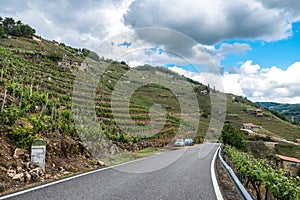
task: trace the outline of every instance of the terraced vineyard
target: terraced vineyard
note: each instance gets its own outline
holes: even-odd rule
[[[227,102],[227,115],[226,120],[232,124],[238,129],[242,128],[243,123],[251,123],[262,126],[263,129],[259,132],[272,136],[276,136],[292,141],[300,137],[300,127],[289,122],[283,120],[274,115],[267,109],[262,109],[264,114],[263,116],[256,116],[253,112],[259,107],[249,101],[247,102],[239,102],[234,95],[228,95]]]
[[[50,137],[54,134],[76,136],[77,132],[74,123],[74,118],[73,114],[77,112],[71,109],[73,101],[83,102],[87,104],[95,102],[95,109],[98,121],[106,137],[122,147],[132,149],[129,145],[123,145],[133,143],[140,144],[136,150],[149,147],[164,146],[172,141],[173,137],[177,134],[180,123],[180,106],[175,96],[169,89],[156,84],[147,84],[142,86],[135,91],[130,100],[129,112],[130,116],[128,117],[126,102],[119,101],[114,103],[119,106],[113,109],[118,110],[113,114],[111,97],[115,85],[122,76],[130,69],[127,65],[116,62],[111,63],[96,82],[89,85],[77,86],[83,92],[89,92],[90,88],[96,88],[96,97],[90,97],[84,94],[81,96],[72,95],[74,81],[77,77],[78,67],[75,63],[68,67],[63,67],[52,61],[47,56],[51,51],[41,55],[33,50],[37,45],[29,39],[13,39],[11,42],[4,41],[2,45],[5,46],[10,43],[10,48],[1,48],[0,51],[1,76],[0,95],[2,105],[1,114],[1,132],[8,135],[14,145],[24,148],[28,148],[34,138],[41,137]],[[157,124],[161,124],[165,123],[161,130],[155,123],[149,126],[150,122],[149,110],[155,104],[161,104],[166,110],[166,116],[159,116],[154,120]],[[61,52],[65,53],[65,59],[70,61],[83,62],[83,57],[71,51],[65,52],[69,49],[63,46]],[[201,130],[197,132],[200,138],[205,136],[209,119],[206,116],[205,120],[200,122]],[[34,43],[25,49],[14,48],[12,44],[18,45],[29,42]],[[156,68],[164,73],[169,73],[180,79],[186,80],[179,75],[162,68]],[[55,52],[58,52],[57,45],[52,44]],[[93,71],[90,69],[85,72],[92,76]],[[104,64],[109,65],[104,61],[98,61],[99,65]],[[195,87],[205,87],[197,83]],[[119,125],[113,118],[119,119]],[[48,40],[45,47],[49,45]],[[121,131],[120,124],[123,128]]]
[[[141,86],[135,90],[129,100],[120,99],[112,99],[116,84],[123,78],[125,82],[130,82],[126,74],[131,70],[125,63],[102,61],[92,61],[99,66],[104,65],[108,66],[91,82],[88,77],[95,77],[95,70],[91,67],[85,70],[85,76],[80,78],[79,63],[84,62],[84,57],[74,48],[44,40],[37,42],[27,38],[2,39],[1,45],[5,47],[0,49],[1,78],[0,95],[2,105],[1,112],[1,132],[7,134],[16,146],[27,148],[34,137],[46,137],[56,134],[75,136],[78,134],[74,123],[74,116],[80,115],[80,110],[72,110],[72,100],[94,106],[91,110],[91,115],[96,113],[98,123],[106,137],[119,146],[132,150],[137,150],[148,147],[163,146],[170,143],[179,130],[180,124],[184,124],[189,128],[189,122],[182,122],[180,103],[176,95],[169,88],[153,83],[141,84],[144,80],[137,81]],[[242,123],[251,123],[262,125],[265,131],[270,134],[275,135],[291,140],[299,137],[299,128],[278,118],[266,110],[264,117],[257,117],[246,111],[256,109],[255,105],[241,97],[236,97],[232,95],[227,95],[227,116],[226,120],[231,122],[236,128],[241,128]],[[218,95],[212,91],[208,96],[199,93],[204,90],[209,88],[201,84],[181,76],[164,68],[154,68],[150,66],[142,66],[136,69],[153,73],[166,74],[176,79],[189,82],[192,86],[197,95],[201,116],[197,133],[198,140],[204,137],[211,131],[213,135],[217,136],[219,130],[212,127],[208,130],[212,113],[211,98]],[[165,112],[165,116],[158,112],[152,116],[148,115],[154,105],[161,105]],[[84,79],[85,85],[76,85],[76,89],[80,90],[80,94],[73,94],[74,80]],[[68,67],[64,67],[51,57],[57,54],[64,62],[69,63]],[[217,108],[213,114],[220,115],[223,111]],[[193,122],[193,116],[187,116],[189,120]],[[131,148],[133,143],[137,144],[136,149]],[[151,117],[154,117],[156,124],[151,122]],[[95,90],[95,95],[91,95],[91,90]],[[162,128],[156,125],[165,123]],[[274,127],[275,122],[279,127]],[[224,105],[220,104],[215,107]]]

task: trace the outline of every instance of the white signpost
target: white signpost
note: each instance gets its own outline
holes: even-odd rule
[[[33,141],[31,148],[31,162],[39,164],[40,167],[44,170],[45,170],[45,163],[46,147],[46,143],[41,139],[37,139]]]

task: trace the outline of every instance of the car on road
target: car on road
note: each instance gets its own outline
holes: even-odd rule
[[[176,139],[175,144],[175,146],[185,146],[185,144],[184,139]]]
[[[193,146],[194,144],[194,143],[193,139],[189,138],[184,140],[185,144],[185,146]]]

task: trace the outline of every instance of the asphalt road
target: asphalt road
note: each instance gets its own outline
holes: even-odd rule
[[[59,200],[80,199],[123,199],[140,199],[144,200],[149,199],[166,199],[175,200],[179,199],[212,200],[216,199],[211,179],[210,168],[211,161],[215,152],[219,144],[206,143],[199,146],[185,148],[178,150],[160,154],[147,158],[92,173],[69,180],[34,190],[7,199],[37,200],[50,200],[55,199]]]

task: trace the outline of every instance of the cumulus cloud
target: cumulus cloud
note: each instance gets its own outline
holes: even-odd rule
[[[253,61],[251,60],[249,60],[247,61],[241,65],[240,70],[242,74],[249,75],[256,74],[260,68],[261,67],[257,64],[252,65],[254,64],[252,64]]]
[[[274,66],[270,68],[262,68],[256,64],[252,64],[252,61],[246,61],[243,65],[239,73],[233,74],[226,73],[218,78],[221,80],[222,85],[221,90],[224,88],[224,91],[228,93],[232,93],[237,95],[246,96],[253,101],[272,101],[286,103],[300,103],[300,93],[299,88],[300,84],[300,80],[298,76],[300,73],[300,62],[296,62],[290,66],[285,70],[279,68]],[[184,75],[202,83],[207,84],[207,80],[211,79],[212,74],[190,72],[180,68],[174,67],[170,67],[170,69],[180,74]],[[220,90],[220,82],[216,85],[212,82],[210,82],[210,86],[216,86],[216,88]],[[217,80],[216,76],[213,80]]]
[[[214,0],[208,2],[203,0],[198,1],[188,0],[185,1],[177,0],[171,2],[156,0],[141,0],[137,1],[131,0],[120,0],[108,1],[110,0],[62,1],[57,0],[49,1],[42,1],[38,0],[28,1],[19,1],[14,0],[1,2],[0,13],[1,16],[11,16],[31,25],[37,29],[37,33],[49,39],[53,39],[60,40],[74,46],[83,47],[92,47],[107,38],[133,28],[146,27],[157,27],[174,29],[187,35],[204,45],[212,45],[226,39],[238,38],[239,39],[259,39],[267,41],[273,41],[282,39],[291,35],[291,23],[300,19],[299,10],[299,4],[297,0],[286,1],[282,0],[238,0],[234,1]],[[160,44],[164,42],[169,45],[175,45],[184,49],[187,44],[183,44],[179,41],[175,41],[167,35],[161,35],[161,40],[156,42]],[[149,39],[145,34],[143,39]]]
[[[236,42],[232,44],[224,43],[222,43],[220,47],[217,51],[222,54],[224,55],[227,54],[238,54],[245,53],[247,51],[253,50],[252,49],[249,44],[243,43],[238,43]]]
[[[173,67],[172,69],[195,79],[208,83],[216,78],[209,70],[205,70],[205,67],[219,69],[224,56],[230,54],[241,54],[252,50],[250,45],[245,43],[223,43],[231,39],[237,39],[237,41],[260,40],[267,42],[285,39],[292,35],[292,23],[300,20],[300,5],[298,0],[227,0],[196,1],[192,0],[175,0],[171,3],[167,1],[153,0],[87,0],[61,1],[57,0],[49,1],[32,0],[32,1],[13,0],[1,2],[0,13],[2,17],[10,16],[25,23],[29,24],[37,30],[37,34],[47,39],[53,39],[77,47],[95,48],[104,41],[108,41],[116,35],[120,35],[114,44],[119,44],[125,41],[133,43],[129,48],[122,46],[113,48],[110,42],[105,43],[98,52],[100,56],[112,57],[118,60],[124,60],[132,66],[147,64],[160,65],[171,63],[176,65],[197,64],[203,68],[197,73],[184,71],[181,67]],[[246,61],[241,65],[240,69],[233,67],[221,77],[225,91],[249,97],[253,100],[277,100],[283,102],[290,100],[300,102],[300,95],[298,91],[300,82],[296,75],[300,73],[299,63],[295,63],[285,70],[275,67],[265,68],[255,64],[251,61]],[[146,31],[135,30],[135,34],[129,39],[122,37],[121,33],[143,27],[159,27],[159,29]],[[161,48],[161,53],[151,51],[155,47]],[[171,31],[164,31],[168,29],[175,30],[177,34]]]
[[[289,1],[283,0],[263,0],[262,3],[268,8],[277,9],[282,11],[282,15],[283,13],[286,17],[291,19],[291,21],[295,21],[299,20],[300,16],[299,9],[300,11],[300,5],[298,0],[287,0]]]
[[[146,27],[163,27],[173,29],[188,35],[202,44],[211,45],[219,42],[225,39],[243,38],[244,39],[259,39],[267,41],[273,41],[282,39],[291,35],[291,28],[292,12],[288,9],[272,8],[273,4],[268,7],[264,4],[257,0],[250,0],[246,1],[242,0],[229,1],[215,0],[209,2],[202,0],[196,2],[192,0],[175,0],[170,3],[166,1],[154,0],[143,0],[139,1],[135,1],[129,6],[129,10],[124,16],[124,23],[128,26],[133,28]]]
[[[107,38],[128,30],[128,27],[124,26],[121,20],[123,13],[125,13],[132,0],[120,1],[110,1],[106,0],[102,1],[95,1],[91,0],[81,1],[77,0],[71,1],[64,1],[54,0],[52,1],[7,1],[1,3],[0,14],[2,16],[10,16],[29,24],[37,30],[37,34],[49,39],[54,39],[58,41],[65,42],[70,45],[78,47],[84,47],[93,48]]]

